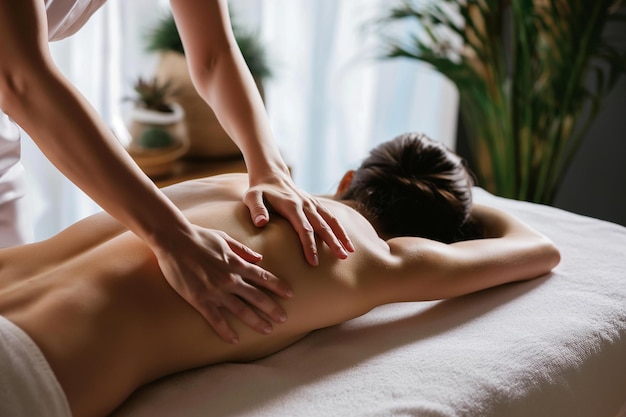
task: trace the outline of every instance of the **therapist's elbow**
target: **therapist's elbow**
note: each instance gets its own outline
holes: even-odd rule
[[[28,81],[23,75],[18,72],[9,70],[0,65],[0,109],[3,109],[5,112],[11,109],[28,88],[27,87]]]
[[[42,61],[33,62],[29,64],[17,63],[11,63],[9,59],[4,62],[0,62],[0,108],[11,117],[13,113],[23,110],[27,110],[30,102],[41,95],[37,92],[42,88],[38,87],[46,84],[48,78],[52,75],[52,71],[46,63]]]
[[[227,69],[228,63],[233,61],[236,51],[232,45],[226,43],[207,51],[204,51],[200,54],[187,55],[187,61],[192,82],[195,88],[198,92],[205,100],[210,99],[212,94],[217,86],[217,78],[219,78],[219,73],[221,69]]]

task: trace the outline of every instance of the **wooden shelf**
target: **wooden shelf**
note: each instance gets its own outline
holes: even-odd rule
[[[197,158],[185,158],[178,160],[174,163],[174,167],[170,175],[156,178],[152,178],[156,185],[160,188],[180,182],[204,177],[226,173],[246,173],[246,168],[245,163],[242,157],[237,158],[223,159]]]

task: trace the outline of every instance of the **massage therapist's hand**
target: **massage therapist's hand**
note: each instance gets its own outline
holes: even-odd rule
[[[271,273],[254,264],[263,257],[221,231],[192,226],[191,235],[176,242],[170,242],[167,248],[155,251],[161,269],[167,281],[177,293],[201,313],[221,338],[228,342],[237,343],[239,338],[224,318],[223,310],[229,311],[259,333],[268,334],[273,330],[271,324],[259,316],[251,307],[255,307],[277,323],[283,323],[286,319],[285,311],[270,296],[256,287],[263,287],[284,298],[291,298],[291,289]]]
[[[269,222],[269,213],[265,203],[268,203],[271,208],[289,221],[296,231],[302,243],[307,261],[314,266],[318,265],[318,256],[315,238],[316,233],[330,248],[338,258],[345,259],[348,255],[346,251],[354,252],[354,247],[344,229],[334,215],[316,198],[298,189],[288,174],[283,172],[269,176],[256,178],[250,176],[250,187],[244,195],[243,201],[249,208],[252,220],[257,227],[261,227]]]

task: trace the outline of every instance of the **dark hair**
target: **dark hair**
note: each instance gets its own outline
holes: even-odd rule
[[[346,191],[338,197],[343,200],[351,200],[357,203],[357,209],[374,225],[380,234],[387,238],[402,236],[412,236],[423,237],[448,243],[476,236],[476,232],[471,225],[470,214],[472,203],[471,189],[474,183],[465,161],[442,144],[432,140],[423,134],[407,133],[374,148],[356,171],[352,180]]]

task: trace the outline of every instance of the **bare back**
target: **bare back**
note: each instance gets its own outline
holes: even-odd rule
[[[356,252],[348,260],[339,260],[323,245],[319,245],[320,266],[312,267],[305,261],[299,240],[289,223],[277,216],[263,229],[255,228],[250,221],[248,209],[241,203],[241,196],[247,185],[247,176],[231,175],[182,185],[172,189],[171,195],[191,221],[205,227],[222,230],[265,256],[260,265],[290,284],[295,294],[291,300],[281,302],[288,315],[287,323],[275,326],[270,336],[260,335],[233,319],[233,325],[240,337],[240,344],[233,345],[223,342],[197,312],[174,292],[162,276],[155,258],[140,240],[106,216],[100,215],[88,219],[44,242],[0,252],[0,314],[17,324],[33,338],[49,361],[67,395],[75,416],[107,414],[138,386],[169,373],[220,362],[253,360],[278,351],[316,329],[336,324],[363,314],[380,303],[375,292],[364,291],[369,281],[390,268],[389,248],[365,219],[346,205],[330,200],[325,203],[340,220],[356,245]]]

